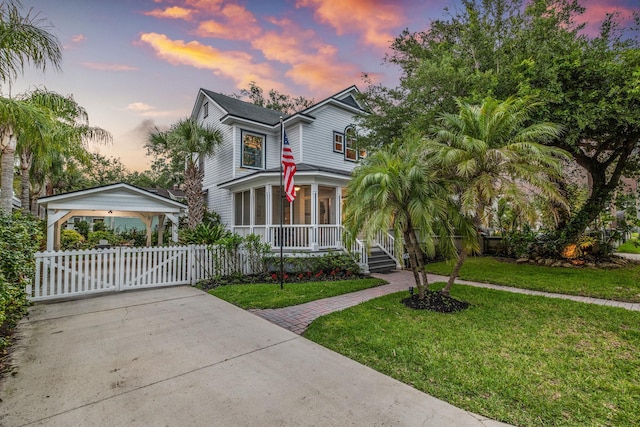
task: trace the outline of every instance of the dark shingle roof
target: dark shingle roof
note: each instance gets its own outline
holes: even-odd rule
[[[303,163],[297,163],[296,168],[297,172],[319,172],[330,173],[340,175],[347,177],[351,177],[351,172],[343,170],[336,169],[320,166]],[[256,176],[267,173],[279,173],[280,171],[279,167],[277,168],[272,168],[255,172],[241,177],[232,179],[218,184],[218,186],[226,185],[235,181],[238,181]]]
[[[224,109],[229,115],[269,125],[275,125],[280,121],[280,117],[286,118],[288,116],[281,112],[269,109],[231,97],[204,89],[202,91]]]

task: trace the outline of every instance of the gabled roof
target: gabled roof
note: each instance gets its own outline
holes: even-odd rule
[[[271,125],[278,124],[280,120],[280,117],[288,116],[281,112],[263,107],[218,93],[210,91],[205,89],[201,89],[204,93],[219,105],[228,115],[261,123]]]
[[[259,106],[248,102],[205,89],[200,89],[200,93],[208,97],[218,105],[226,114],[221,119],[221,123],[231,118],[243,121],[249,121],[274,127],[279,125],[281,116],[285,123],[289,123],[301,120],[309,123],[315,119],[312,114],[315,110],[328,104],[331,104],[351,111],[355,114],[365,114],[367,113],[353,96],[353,91],[358,92],[357,86],[353,85],[348,88],[341,91],[311,106],[306,109],[291,115]]]
[[[315,110],[328,104],[333,104],[345,108],[350,109],[359,114],[364,114],[368,112],[357,102],[353,96],[353,92],[359,92],[356,86],[352,84],[352,86],[327,98],[295,114],[303,114],[307,115],[311,113]]]
[[[179,212],[186,209],[186,205],[135,186],[125,183],[116,183],[57,195],[39,198],[38,203],[48,208],[59,209],[63,208],[68,209],[103,210],[135,211],[142,212]]]

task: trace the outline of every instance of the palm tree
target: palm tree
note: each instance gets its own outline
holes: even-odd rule
[[[26,63],[31,63],[44,71],[48,63],[59,69],[61,61],[61,46],[57,38],[42,28],[42,21],[36,16],[31,15],[31,11],[24,17],[21,13],[21,3],[17,0],[0,1],[0,81],[6,81],[14,78],[23,71]],[[37,124],[46,122],[49,118],[45,113],[38,108],[18,100],[0,98],[0,149],[2,174],[0,180],[0,187],[5,189],[0,196],[0,212],[11,212],[12,206],[14,165],[17,140],[17,130],[28,133],[38,134]]]
[[[38,14],[33,15],[30,9],[26,16],[21,15],[22,5],[19,0],[1,0],[0,5],[0,81],[12,80],[24,71],[25,63],[31,63],[37,68],[44,71],[49,63],[55,68],[59,70],[62,57],[62,47],[57,37],[46,31],[43,20],[39,18]]]
[[[344,223],[348,236],[356,236],[363,232],[368,245],[379,231],[386,232],[393,230],[395,241],[399,246],[404,241],[418,292],[419,298],[424,298],[428,283],[427,277],[424,267],[424,255],[434,256],[436,245],[434,234],[441,230],[440,246],[451,251],[453,247],[451,238],[453,234],[448,226],[451,205],[446,182],[424,155],[421,138],[417,135],[412,135],[405,138],[397,148],[385,147],[367,157],[354,170],[348,185],[344,214],[345,218]]]
[[[475,231],[473,239],[477,240],[481,227],[489,223],[491,210],[499,197],[507,197],[514,205],[523,210],[530,208],[529,197],[531,193],[541,194],[559,203],[565,203],[553,181],[561,174],[560,159],[569,157],[564,151],[544,144],[558,137],[561,132],[559,126],[551,123],[530,123],[531,114],[540,104],[532,101],[528,98],[510,98],[503,102],[490,98],[485,99],[480,106],[457,102],[459,114],[443,114],[439,120],[439,125],[433,128],[434,139],[425,143],[425,149],[438,165],[458,180],[456,196],[462,215]],[[458,254],[458,258],[443,293],[449,292],[471,248],[468,238]]]
[[[68,159],[73,158],[81,162],[88,162],[90,157],[86,149],[86,143],[91,140],[101,142],[107,142],[111,141],[111,135],[105,130],[98,127],[89,126],[87,112],[70,96],[64,96],[44,90],[36,90],[24,96],[25,101],[31,104],[50,111],[54,119],[52,127],[44,128],[37,135],[19,134],[16,149],[19,155],[21,182],[21,201],[23,210],[28,211],[31,200],[30,191],[33,184],[29,174],[37,162],[38,172],[46,180],[50,179],[50,171],[53,159],[60,155]],[[41,189],[45,182],[33,186]]]
[[[203,171],[200,166],[200,162],[208,155],[213,154],[214,150],[222,141],[222,134],[219,130],[200,125],[193,118],[185,118],[172,125],[168,131],[160,131],[157,127],[151,132],[147,146],[150,152],[168,157],[170,159],[182,159],[185,163],[184,183],[185,189],[185,195],[188,207],[188,226],[191,230],[201,223],[206,209],[202,189]]]
[[[0,97],[0,147],[1,161],[0,166],[2,174],[0,180],[0,188],[4,189],[0,195],[0,212],[10,213],[12,209],[13,185],[15,157],[18,133],[26,135],[31,135],[35,137],[42,136],[41,131],[41,125],[47,123],[53,125],[52,118],[48,112],[41,108],[23,101],[5,98]]]

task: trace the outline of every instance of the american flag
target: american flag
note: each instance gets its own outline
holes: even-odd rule
[[[296,197],[296,193],[294,183],[294,175],[296,171],[296,166],[291,148],[288,141],[286,134],[283,129],[283,138],[282,159],[284,183],[285,192],[288,202],[292,202]]]

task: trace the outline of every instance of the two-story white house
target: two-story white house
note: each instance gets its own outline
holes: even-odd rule
[[[342,249],[342,207],[346,184],[358,160],[366,156],[366,151],[358,148],[354,124],[357,117],[367,113],[356,97],[358,90],[354,85],[297,113],[288,115],[204,89],[199,91],[192,115],[200,124],[219,129],[223,135],[223,142],[213,155],[203,160],[204,174],[203,188],[206,193],[208,208],[217,212],[229,229],[241,235],[256,234],[275,248],[280,246],[279,233],[282,214],[283,231],[282,246],[287,251],[319,251],[329,249]],[[281,119],[297,165],[297,171],[294,178],[297,197],[291,204],[281,197]]]

